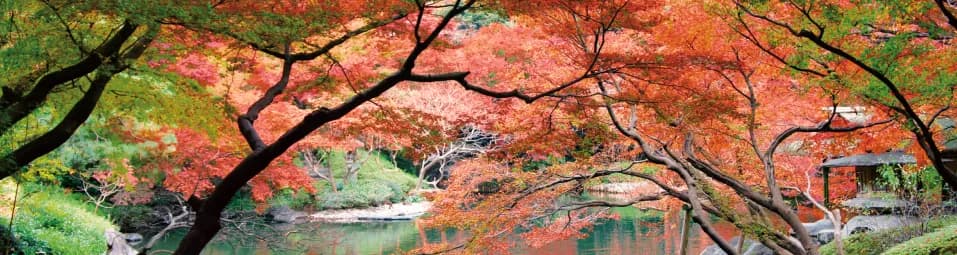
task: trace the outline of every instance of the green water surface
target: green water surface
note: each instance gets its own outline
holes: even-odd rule
[[[414,221],[401,221],[397,222],[375,222],[335,224],[327,223],[308,223],[288,227],[297,232],[284,238],[282,243],[231,236],[218,236],[202,253],[208,255],[231,254],[327,254],[350,255],[383,254],[400,254],[420,246],[425,242],[432,243],[452,242],[463,239],[464,232],[453,230],[420,229]],[[586,238],[575,240],[566,240],[555,242],[540,248],[525,247],[517,237],[513,237],[518,244],[512,254],[677,254],[680,240],[680,213],[641,210],[631,207],[613,209],[621,216],[616,220],[603,220],[595,225]],[[692,254],[698,254],[710,242],[696,227],[691,230],[689,248]],[[183,231],[168,235],[155,249],[160,250],[173,250],[183,236]],[[241,245],[238,240],[245,240]]]

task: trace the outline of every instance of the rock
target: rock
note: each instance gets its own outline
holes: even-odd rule
[[[125,234],[124,234],[126,242],[131,245],[137,245],[144,240],[144,238],[141,234],[135,233],[127,233]]]
[[[907,225],[919,223],[919,219],[911,216],[895,215],[876,215],[872,216],[866,215],[860,215],[852,218],[845,224],[842,235],[847,236],[853,234],[888,229],[899,228]]]
[[[104,236],[106,239],[107,255],[136,255],[138,252],[129,245],[126,240],[125,235],[117,231],[109,229],[105,231]]]
[[[769,248],[760,243],[750,239],[745,239],[744,244],[744,251],[741,255],[774,255],[773,251]],[[699,255],[727,255],[716,243],[705,248]],[[740,236],[737,236],[733,238],[728,242],[734,247],[737,247],[738,243],[741,239]]]
[[[600,184],[588,187],[587,190],[591,192],[602,193],[622,194],[631,193],[652,193],[659,192],[662,190],[652,183],[648,182],[624,182],[620,183],[608,183]]]
[[[382,221],[411,220],[426,213],[432,204],[428,202],[417,202],[415,203],[408,203],[394,204],[391,206],[383,206],[368,208],[361,208],[334,210],[326,210],[315,213],[310,216],[310,220],[326,222],[350,222],[373,221]]]
[[[812,235],[812,238],[820,245],[826,244],[834,240],[835,238],[835,231],[832,229],[826,229],[828,230],[823,230],[818,232],[814,235]]]
[[[287,206],[283,205],[276,207],[271,207],[268,211],[267,209],[266,218],[278,223],[293,223],[300,218],[305,217],[307,214],[303,212],[296,211]]]
[[[811,223],[802,223],[807,230],[812,238],[816,240],[820,244],[826,244],[834,239],[834,227],[830,220],[826,219],[822,219]]]
[[[903,211],[905,209],[916,206],[912,202],[891,198],[877,198],[857,197],[843,202],[841,203],[844,207],[855,210],[865,212],[875,212],[879,214],[885,214]]]
[[[834,227],[830,220],[826,219],[822,219],[817,221],[809,223],[803,223],[804,227],[808,230],[808,232],[813,234],[814,233],[819,232],[825,230],[833,230]]]

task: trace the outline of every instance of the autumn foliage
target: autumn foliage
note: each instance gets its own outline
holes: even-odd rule
[[[198,217],[177,254],[198,253],[219,229],[219,215],[236,193],[243,189],[262,205],[278,190],[287,189],[315,193],[315,185],[299,158],[304,151],[391,151],[420,165],[458,137],[464,126],[496,134],[494,150],[455,164],[446,190],[434,197],[433,215],[423,221],[431,226],[466,229],[471,236],[465,243],[421,248],[423,252],[441,251],[507,253],[514,245],[502,237],[520,232],[527,245],[538,246],[557,240],[579,238],[597,219],[614,217],[606,208],[638,205],[673,209],[685,204],[694,210],[695,220],[720,247],[732,254],[730,245],[712,228],[713,216],[732,225],[779,253],[817,254],[816,246],[785,199],[804,195],[810,200],[821,200],[818,165],[822,160],[861,153],[903,151],[918,157],[918,168],[933,166],[945,182],[957,183],[957,173],[944,165],[947,142],[954,136],[951,106],[956,80],[952,39],[957,24],[948,5],[936,2],[825,1],[660,1],[654,0],[412,1],[368,0],[356,1],[96,1],[84,7],[159,27],[143,65],[187,89],[168,92],[204,104],[176,112],[195,120],[140,124],[149,128],[113,127],[127,142],[157,144],[142,169],[162,171],[162,187],[192,199]],[[611,180],[652,183],[656,188],[623,203],[582,197],[583,189]],[[842,181],[836,193],[852,195],[854,186]]]

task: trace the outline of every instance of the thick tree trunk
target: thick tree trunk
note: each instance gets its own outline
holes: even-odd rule
[[[224,208],[238,191],[250,180],[264,170],[273,160],[277,158],[298,141],[304,138],[310,133],[329,122],[339,119],[360,105],[373,98],[377,97],[402,81],[409,75],[408,71],[401,71],[386,78],[371,88],[356,95],[346,102],[333,109],[322,108],[309,114],[298,124],[281,136],[276,142],[250,154],[233,169],[215,188],[213,192],[203,203],[197,214],[196,222],[181,242],[174,254],[199,254],[220,229],[219,219]]]
[[[424,76],[416,75],[412,73],[417,58],[424,52],[446,27],[453,17],[459,15],[474,4],[474,0],[464,3],[456,2],[432,31],[420,41],[418,37],[414,47],[399,70],[383,79],[373,86],[358,93],[334,108],[321,108],[310,113],[301,121],[281,136],[273,143],[263,147],[253,146],[254,151],[243,160],[216,186],[208,198],[204,200],[197,214],[195,223],[181,242],[174,254],[199,254],[218,232],[221,227],[219,220],[225,207],[239,190],[250,180],[259,174],[274,160],[280,156],[296,143],[320,127],[330,122],[341,118],[361,105],[379,96],[386,91],[403,81],[410,81],[431,82],[452,80],[448,77]],[[254,129],[252,125],[240,125],[241,129]],[[454,78],[463,78],[469,73],[459,73]],[[420,15],[424,15],[424,6],[419,6]],[[286,52],[286,62],[290,61],[290,54]],[[255,132],[255,130],[241,130],[242,133]],[[289,72],[284,72],[286,77]],[[288,63],[290,69],[292,63]]]

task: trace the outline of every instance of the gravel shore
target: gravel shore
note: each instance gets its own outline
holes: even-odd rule
[[[384,221],[393,220],[408,220],[424,214],[431,206],[431,202],[417,202],[415,203],[398,203],[390,205],[386,205],[375,207],[356,209],[326,210],[315,213],[309,216],[309,220],[313,221],[328,222],[351,222],[374,221],[380,220]]]

